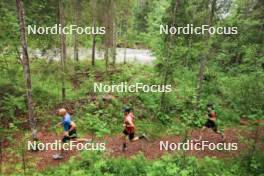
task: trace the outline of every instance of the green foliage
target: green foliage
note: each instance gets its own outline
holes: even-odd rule
[[[263,94],[264,87],[263,82],[263,74],[260,72],[257,73],[244,75],[240,75],[239,79],[234,78],[224,79],[222,77],[222,85],[223,83],[222,89],[223,93],[226,98],[226,101],[232,105],[240,115],[252,115],[254,114],[259,115],[263,114]],[[225,85],[229,85],[228,87]]]
[[[160,121],[162,123],[165,125],[169,124],[171,122],[170,117],[166,114],[162,112],[158,112],[157,117]]]
[[[86,129],[91,131],[97,135],[95,136],[102,137],[107,134],[110,134],[110,131],[106,122],[103,121],[98,118],[98,115],[93,115],[88,113],[84,116],[83,123],[83,129]]]
[[[24,113],[26,112],[25,101],[24,97],[18,97],[10,95],[6,95],[3,99],[3,103],[2,104],[4,108],[4,110],[8,113],[5,115],[7,115],[12,118],[14,118],[15,117],[17,113],[16,112],[20,111],[20,113]]]
[[[183,158],[177,155],[165,156],[158,160],[150,161],[146,160],[142,155],[138,155],[128,160],[122,157],[116,158],[107,158],[99,152],[82,152],[80,156],[82,158],[78,160],[71,159],[68,163],[62,165],[58,168],[49,170],[41,174],[35,174],[38,175],[62,175],[66,172],[72,175],[99,175],[114,175],[112,176],[134,175],[159,176],[157,175],[172,176],[177,175],[184,176],[188,176],[193,175],[200,176],[223,175],[232,176],[239,175],[243,176],[252,175],[259,175],[262,171],[261,167],[263,163],[258,161],[258,165],[253,161],[250,170],[243,166],[245,161],[235,160],[230,160],[224,161],[206,157],[203,159],[199,159],[199,160],[194,157],[187,157]]]

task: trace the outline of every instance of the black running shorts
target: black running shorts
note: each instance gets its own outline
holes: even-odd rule
[[[124,128],[123,133],[124,135],[129,136],[129,140],[132,140],[134,137],[134,133],[130,133],[125,129]]]
[[[217,132],[217,126],[215,122],[209,119],[208,119],[204,126],[208,128],[210,128],[214,131]]]
[[[73,139],[77,138],[77,134],[76,129],[69,131],[69,136],[64,136],[62,140],[63,143],[65,143],[70,140]]]

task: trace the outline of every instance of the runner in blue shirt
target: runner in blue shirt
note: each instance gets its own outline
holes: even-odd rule
[[[70,139],[74,139],[77,138],[76,126],[74,122],[72,120],[71,122],[71,117],[69,113],[67,113],[66,109],[63,108],[59,109],[58,114],[62,117],[62,121],[55,126],[63,125],[64,131],[62,142],[64,143],[70,140]]]

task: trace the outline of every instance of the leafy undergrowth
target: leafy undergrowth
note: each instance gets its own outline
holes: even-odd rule
[[[250,157],[243,161],[240,154],[238,160],[233,157],[238,157],[237,153],[232,154],[223,152],[210,153],[187,153],[186,157],[181,158],[180,154],[162,157],[164,153],[157,148],[161,139],[177,142],[181,140],[186,130],[190,131],[196,127],[201,127],[205,121],[204,115],[205,109],[202,107],[194,112],[195,106],[196,75],[194,71],[183,68],[174,72],[172,83],[172,92],[166,95],[166,107],[163,113],[160,108],[160,93],[93,93],[93,82],[99,82],[107,84],[125,82],[132,83],[141,82],[148,84],[161,84],[161,79],[153,66],[129,65],[118,65],[107,74],[103,72],[104,68],[102,63],[98,62],[97,66],[92,68],[90,63],[80,62],[78,71],[68,67],[68,73],[65,78],[67,98],[62,104],[60,96],[60,77],[53,71],[59,69],[58,63],[54,62],[49,63],[43,60],[39,60],[32,63],[33,96],[35,104],[35,111],[38,122],[38,129],[44,133],[43,139],[52,141],[60,138],[61,130],[52,127],[61,119],[54,114],[58,108],[64,107],[73,113],[72,118],[77,123],[79,136],[86,136],[90,134],[108,142],[109,148],[106,153],[83,152],[79,155],[73,152],[62,162],[54,163],[50,157],[53,153],[26,153],[24,160],[29,160],[24,167],[22,163],[22,148],[16,145],[17,149],[4,146],[4,169],[9,173],[17,172],[22,175],[25,167],[26,174],[31,175],[38,172],[35,168],[46,169],[50,166],[62,165],[57,168],[53,168],[38,175],[65,175],[65,171],[72,175],[174,175],[206,175],[206,173],[214,173],[214,175],[259,175],[263,169],[262,156],[254,152],[250,153]],[[261,100],[263,87],[261,80],[263,73],[257,77],[253,74],[241,74],[239,80],[237,76],[229,77],[218,71],[213,73],[208,72],[209,79],[204,82],[205,90],[201,98],[201,105],[205,106],[207,102],[213,101],[218,115],[218,125],[222,131],[232,129],[227,135],[230,141],[240,141],[242,150],[247,148],[248,142],[238,138],[236,131],[242,114],[246,121],[255,120],[263,118],[262,108],[263,102],[259,100],[257,106],[253,104],[255,99]],[[4,136],[4,141],[20,142],[19,137],[12,136],[16,131],[22,133],[21,129],[27,127],[25,100],[23,94],[23,81],[18,79],[22,74],[21,68],[14,66],[0,78],[0,88],[4,90],[0,93],[1,115],[3,128],[0,128],[0,134]],[[153,140],[148,143],[144,142],[134,143],[129,146],[129,151],[125,153],[120,152],[119,148],[121,143],[120,134],[122,130],[123,117],[122,109],[125,104],[133,108],[136,119],[137,133],[147,133]],[[253,82],[259,82],[258,92],[251,86]],[[232,166],[223,161],[226,155],[229,163],[234,164]],[[112,97],[106,101],[102,101],[105,96]],[[248,124],[247,128],[254,128],[253,124]],[[214,139],[208,132],[208,139]],[[195,133],[189,136],[197,137]],[[263,140],[259,142],[263,146]],[[226,171],[221,172],[224,167]],[[247,139],[252,139],[249,135]],[[215,156],[220,158],[210,158]]]
[[[51,157],[57,151],[47,150],[35,152],[26,151],[24,155],[25,167],[24,171],[21,159],[21,155],[14,155],[10,154],[9,159],[5,158],[6,163],[5,166],[6,173],[11,174],[15,171],[22,174],[24,172],[34,175],[53,175],[60,175],[65,169],[73,175],[103,175],[107,174],[122,175],[130,167],[135,168],[130,171],[134,174],[151,175],[156,175],[161,172],[150,172],[151,168],[155,170],[154,166],[167,167],[167,164],[172,164],[172,172],[166,169],[163,172],[167,175],[171,175],[180,169],[180,175],[193,175],[195,170],[196,175],[204,174],[203,170],[205,170],[203,163],[208,163],[212,162],[220,165],[214,166],[219,169],[215,170],[211,168],[212,173],[218,174],[222,167],[226,167],[225,162],[233,163],[237,166],[231,167],[225,172],[235,176],[234,169],[241,170],[245,170],[245,173],[253,172],[258,174],[262,171],[264,163],[260,162],[264,156],[257,154],[264,149],[263,142],[263,127],[257,127],[259,136],[255,136],[255,130],[251,131],[244,127],[232,128],[224,130],[226,138],[225,143],[237,143],[238,149],[233,151],[204,150],[200,151],[196,150],[189,150],[185,152],[174,150],[160,150],[160,141],[171,143],[176,143],[184,142],[186,139],[191,140],[197,139],[199,135],[199,129],[191,129],[187,134],[187,136],[181,135],[176,136],[174,135],[163,136],[158,138],[150,138],[150,142],[144,140],[128,144],[128,150],[124,152],[121,149],[122,143],[122,139],[120,135],[114,136],[106,136],[102,138],[94,138],[95,143],[106,142],[106,149],[104,152],[88,151],[76,152],[78,151],[67,151],[64,160],[55,160]],[[61,135],[45,132],[39,132],[40,141],[45,143],[52,142],[59,139]],[[221,142],[221,137],[208,129],[203,135],[203,140],[216,144]],[[135,162],[145,167],[139,167],[129,166]],[[92,135],[86,135],[85,138],[92,138]],[[246,158],[250,163],[242,162]],[[189,164],[188,168],[181,164]],[[106,163],[110,163],[112,165],[107,167]],[[120,170],[123,166],[127,169]],[[15,160],[10,160],[11,157]],[[243,167],[239,169],[237,167]]]
[[[243,176],[254,175],[259,175],[263,173],[263,161],[261,161],[261,157],[255,158],[252,161],[255,163],[260,163],[257,165],[252,164],[248,168],[246,163],[242,160],[220,160],[213,158],[206,157],[203,159],[198,159],[194,157],[183,157],[179,155],[168,155],[164,156],[159,160],[146,160],[143,155],[138,155],[133,157],[129,160],[123,157],[115,158],[108,158],[99,153],[95,153],[83,152],[78,158],[78,160],[74,159],[54,170],[49,170],[41,174],[35,174],[38,175],[64,175],[66,172],[70,175],[78,176],[87,175],[112,175],[121,176],[125,175],[130,176],[139,175],[158,176],[162,175],[171,176],[179,175],[180,176],[186,176],[190,175],[205,176],[217,175],[234,176],[239,175]]]

